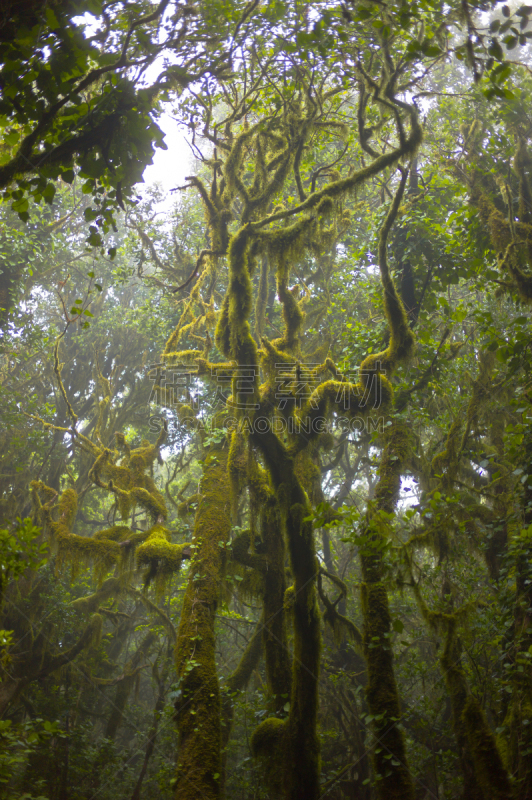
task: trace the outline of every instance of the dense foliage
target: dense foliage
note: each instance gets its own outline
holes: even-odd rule
[[[0,18],[0,184],[5,202],[0,207],[0,797],[55,800],[191,798],[412,800],[416,798],[499,800],[532,798],[532,382],[532,138],[529,6],[428,2],[200,3],[81,0],[21,3],[11,0]],[[158,123],[167,114],[179,121],[195,154],[189,177],[169,198],[138,182],[156,147],[165,147]]]

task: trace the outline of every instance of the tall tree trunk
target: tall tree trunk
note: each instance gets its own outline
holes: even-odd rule
[[[257,728],[252,739],[252,747],[257,754],[267,755],[270,761],[277,762],[274,767],[285,774],[279,782],[284,784],[286,797],[290,800],[315,800],[319,797],[320,751],[317,732],[318,688],[321,645],[320,616],[317,601],[316,585],[318,572],[308,498],[297,477],[293,458],[271,430],[261,434],[252,434],[264,456],[281,508],[294,582],[292,600],[294,635],[294,646],[289,716],[286,722],[276,717],[268,719]]]
[[[379,469],[379,480],[363,533],[360,554],[363,578],[361,588],[362,608],[364,623],[364,651],[367,664],[368,684],[366,690],[369,709],[373,717],[377,746],[374,750],[373,759],[375,772],[377,776],[377,795],[380,800],[414,800],[414,787],[407,762],[404,738],[398,726],[400,715],[400,702],[395,677],[390,639],[392,622],[384,580],[383,555],[387,537],[386,515],[393,513],[399,495],[401,467],[409,449],[409,435],[405,424],[394,421],[389,430]]]
[[[215,660],[215,644],[214,623],[225,562],[225,549],[231,532],[230,503],[230,488],[227,467],[227,448],[211,449],[204,462],[204,472],[200,485],[200,501],[197,509],[192,547],[193,551],[176,644],[176,665],[181,694],[176,706],[179,748],[177,766],[176,797],[180,800],[215,800],[221,797],[222,786],[221,731],[221,709],[220,692]]]

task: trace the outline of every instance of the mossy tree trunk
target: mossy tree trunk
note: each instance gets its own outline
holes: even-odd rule
[[[254,463],[252,486],[253,502],[263,507],[260,516],[261,525],[260,552],[248,552],[251,546],[251,535],[245,532],[232,541],[232,555],[235,560],[258,573],[260,577],[258,583],[263,606],[263,612],[260,626],[262,642],[264,646],[266,680],[268,691],[268,706],[272,712],[283,716],[283,709],[290,697],[291,677],[291,657],[288,642],[285,604],[286,580],[286,553],[280,509],[275,495],[265,480]]]
[[[214,624],[225,560],[225,548],[231,532],[230,503],[230,489],[227,465],[227,450],[223,448],[210,449],[204,463],[204,472],[200,485],[200,498],[196,516],[192,545],[193,551],[176,644],[176,666],[181,695],[175,707],[178,731],[178,754],[175,795],[180,800],[195,800],[200,797],[209,800],[220,798],[222,789],[221,726],[221,699],[215,660],[215,641]]]
[[[320,793],[319,787],[320,765],[317,729],[319,665],[321,647],[320,618],[317,601],[316,587],[318,568],[315,552],[309,501],[296,475],[294,460],[272,431],[261,434],[254,434],[254,440],[263,454],[281,506],[294,582],[293,620],[294,630],[294,645],[289,717],[285,731],[287,748],[284,767],[285,773],[286,796],[292,800],[316,800]]]
[[[283,604],[286,589],[285,566],[285,547],[279,510],[273,498],[264,510],[262,518],[262,530],[266,548],[267,568],[263,573],[264,586],[263,607],[263,638],[267,684],[270,693],[273,710],[278,713],[289,699],[291,679],[291,661],[287,638],[286,615]]]
[[[363,541],[360,551],[363,581],[361,588],[362,609],[364,622],[364,651],[367,664],[368,683],[366,691],[370,713],[374,718],[376,746],[372,757],[377,780],[377,796],[382,800],[414,800],[414,787],[407,763],[404,739],[398,724],[400,717],[400,701],[395,677],[391,644],[392,621],[384,579],[384,568],[383,557],[387,542],[387,528],[386,515],[393,513],[399,495],[401,469],[409,447],[409,435],[405,423],[395,420],[389,430],[379,469],[379,479],[363,536]]]

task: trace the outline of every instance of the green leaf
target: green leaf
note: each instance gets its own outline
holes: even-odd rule
[[[17,131],[11,131],[3,137],[4,143],[11,147],[15,145],[19,141],[20,137],[20,133]]]
[[[50,7],[46,7],[45,12],[47,23],[50,28],[54,29],[59,27],[59,22],[54,12]]]
[[[75,176],[74,170],[72,169],[68,169],[61,173],[61,179],[68,184],[72,184],[74,180]]]
[[[488,53],[500,62],[504,56],[503,51],[498,39],[494,38],[491,42],[490,46],[488,48]]]
[[[100,234],[96,231],[91,231],[91,232],[87,240],[89,245],[92,247],[101,247],[102,243],[102,238]]]

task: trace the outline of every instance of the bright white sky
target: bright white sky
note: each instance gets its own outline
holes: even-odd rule
[[[184,184],[186,176],[190,174],[193,169],[191,151],[182,132],[173,118],[167,115],[163,115],[158,124],[165,133],[165,140],[168,150],[156,149],[152,165],[147,167],[143,174],[145,185],[156,183],[160,184],[166,196],[166,201],[170,205],[176,197],[176,193],[171,194],[170,190]]]
[[[177,194],[170,194],[171,189],[183,185],[185,177],[192,172],[192,154],[184,136],[174,119],[170,115],[163,114],[157,122],[165,134],[165,140],[168,150],[156,149],[152,166],[147,167],[143,174],[145,185],[156,183],[160,184],[166,196],[164,204],[170,206]],[[86,11],[84,15],[72,18],[74,22],[85,25],[84,33],[86,36],[93,35],[98,28],[99,20]],[[161,59],[157,59],[146,72],[146,79],[155,79],[161,70]],[[137,188],[142,191],[142,184]]]

